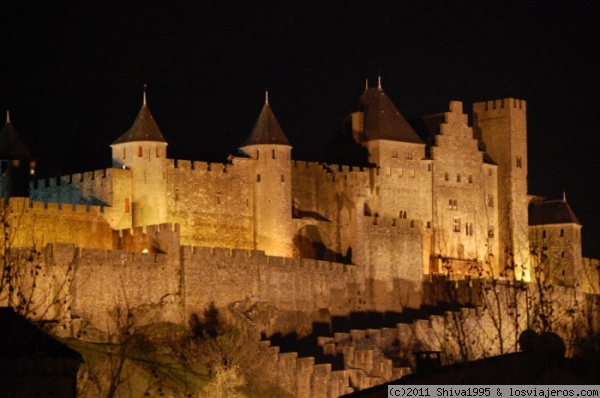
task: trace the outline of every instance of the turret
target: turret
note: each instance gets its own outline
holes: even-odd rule
[[[254,218],[254,240],[256,249],[263,250],[269,255],[291,257],[293,248],[291,182],[291,147],[270,107],[268,99],[268,93],[266,93],[265,103],[248,139],[239,149],[247,156],[254,159],[254,172],[251,176],[253,188]]]
[[[474,134],[482,141],[486,151],[498,165],[498,225],[500,252],[499,264],[501,269],[514,270],[514,274],[517,279],[529,280],[531,271],[529,260],[528,218],[527,175],[527,149],[526,102],[518,99],[507,98],[503,99],[477,103],[473,104],[474,122]]]
[[[167,208],[166,155],[167,143],[159,129],[147,105],[145,91],[144,91],[142,107],[137,116],[131,128],[128,130],[111,145],[112,151],[113,167],[131,170],[131,197],[132,227],[163,223],[167,222],[168,213]],[[129,210],[126,204],[125,211]]]
[[[10,120],[10,113],[7,111],[6,123],[0,133],[0,164],[1,168],[0,181],[0,193],[5,201],[10,197],[29,197],[29,182],[35,174],[35,169],[36,163],[14,128]]]

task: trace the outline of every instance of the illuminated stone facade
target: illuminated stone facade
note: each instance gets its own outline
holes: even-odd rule
[[[166,223],[179,224],[181,245],[264,251],[267,256],[305,258],[357,265],[374,284],[373,293],[394,291],[395,280],[409,283],[415,291],[432,274],[481,277],[508,277],[529,280],[534,262],[530,258],[529,240],[547,221],[528,227],[526,101],[509,98],[474,104],[474,127],[470,127],[461,102],[452,101],[447,112],[422,118],[425,134],[418,135],[380,87],[366,89],[362,96],[360,109],[349,115],[347,138],[367,154],[366,163],[358,166],[298,161],[291,158],[291,147],[267,100],[247,141],[223,164],[167,159],[167,144],[145,101],[131,128],[111,144],[113,168],[37,181],[30,185],[30,201],[19,204],[24,216],[35,218],[23,223],[14,245],[40,248],[47,243],[72,242],[82,248],[115,249],[112,231]],[[569,231],[570,244],[548,253],[561,258],[560,282],[572,285],[581,263],[580,223],[572,218],[560,229]],[[158,252],[151,244],[141,250]]]

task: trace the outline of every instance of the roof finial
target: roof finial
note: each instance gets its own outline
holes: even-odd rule
[[[6,122],[7,124],[11,122],[10,119],[10,112],[7,108],[6,115]]]
[[[147,106],[147,98],[146,94],[147,84],[144,83],[143,88],[143,106]]]
[[[382,89],[381,80],[381,74],[379,71],[378,76],[378,89],[380,90]]]
[[[268,105],[269,103],[269,93],[267,89],[265,92],[265,104]]]
[[[369,86],[368,79],[369,78],[365,79],[365,91],[369,89]]]
[[[566,193],[564,189],[563,190],[563,202],[567,203],[566,202]]]

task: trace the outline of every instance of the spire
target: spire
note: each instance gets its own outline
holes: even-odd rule
[[[378,89],[380,90],[382,89],[381,78],[381,74],[379,71],[378,76]]]
[[[0,132],[0,160],[31,160],[33,159],[27,148],[11,123],[9,113],[7,110],[7,119],[4,126]]]
[[[272,111],[268,101],[268,90],[265,94],[265,103],[255,124],[248,139],[244,143],[242,147],[253,145],[284,145],[288,146],[290,145],[282,130],[280,125]]]
[[[563,191],[563,202],[567,203],[565,202],[567,202],[566,197],[566,193],[564,189]]]
[[[146,85],[144,85],[143,98],[143,104],[132,126],[112,144],[118,144],[136,141],[143,141],[166,142],[147,105],[146,98]]]
[[[365,90],[366,92],[369,88],[368,79],[369,78],[365,79]]]

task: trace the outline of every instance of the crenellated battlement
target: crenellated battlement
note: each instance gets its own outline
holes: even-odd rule
[[[244,264],[255,266],[263,266],[266,268],[287,272],[297,271],[303,273],[336,274],[357,273],[357,267],[353,265],[312,259],[287,257],[267,256],[264,251],[254,250],[235,249],[216,247],[190,246],[182,246],[181,251],[182,257],[188,258],[193,262],[209,262],[233,264],[237,267],[244,267]]]
[[[219,174],[227,173],[229,168],[233,167],[233,164],[223,163],[214,163],[199,161],[195,161],[175,159],[167,159],[167,168],[180,171],[191,171],[204,174],[205,173],[221,173]]]
[[[506,109],[511,108],[526,111],[526,101],[524,100],[512,98],[506,98],[502,99],[499,99],[480,102],[473,104],[474,109],[476,108],[479,112],[483,111],[487,112],[502,109]]]
[[[52,188],[72,184],[88,184],[92,182],[96,182],[96,184],[102,184],[103,179],[111,178],[114,172],[123,169],[108,168],[110,169],[102,169],[69,175],[65,175],[57,177],[52,177],[45,179],[37,179],[31,182],[30,183],[30,188],[34,190],[46,188]]]
[[[323,171],[327,173],[363,173],[370,169],[366,167],[361,167],[348,165],[334,164],[329,164],[320,162],[316,162],[304,161],[292,160],[292,167],[295,169],[300,170]]]
[[[18,209],[24,213],[32,213],[36,215],[41,215],[52,216],[69,219],[104,220],[104,206],[84,205],[76,204],[78,205],[31,201],[27,198],[10,198],[7,206],[13,209]]]

